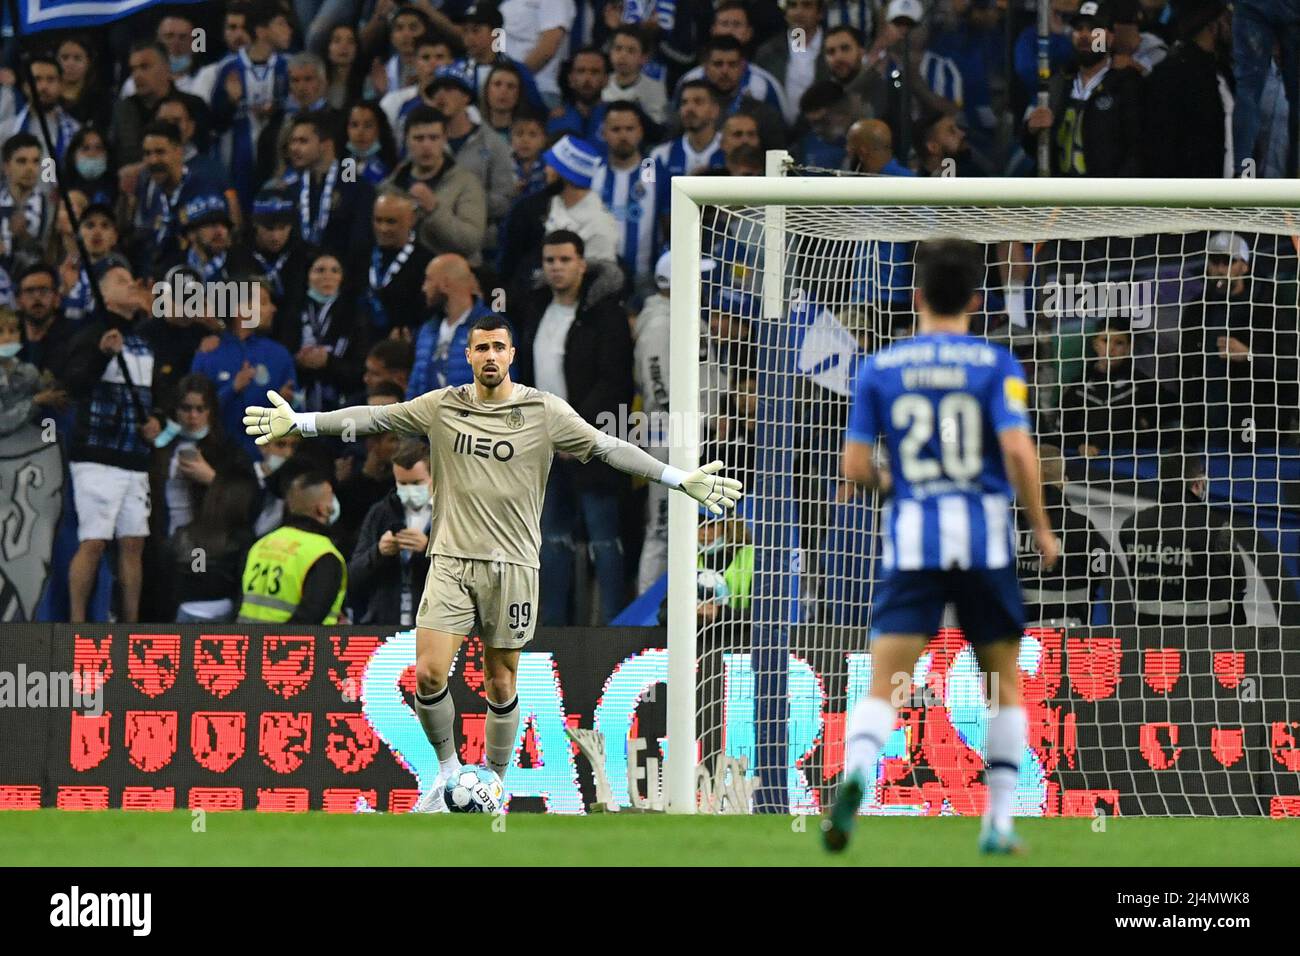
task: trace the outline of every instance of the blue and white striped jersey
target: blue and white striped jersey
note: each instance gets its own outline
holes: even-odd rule
[[[593,177],[591,187],[614,217],[619,227],[617,252],[625,267],[637,280],[651,276],[657,257],[656,242],[659,192],[656,186],[656,175],[647,175],[641,163],[627,170],[616,170],[603,163]]]
[[[864,360],[856,386],[846,435],[849,440],[874,444],[882,434],[888,450],[894,490],[882,516],[883,564],[887,570],[1002,568],[1014,562],[1012,491],[997,436],[1009,428],[1029,429],[1026,379],[1021,365],[1007,349],[968,335],[933,334],[918,336],[890,346]]]

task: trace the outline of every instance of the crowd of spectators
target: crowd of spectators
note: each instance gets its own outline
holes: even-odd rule
[[[111,611],[119,620],[231,620],[239,603],[241,561],[252,540],[287,521],[286,488],[303,474],[328,476],[336,512],[320,523],[348,561],[347,617],[410,623],[410,590],[418,591],[429,505],[419,447],[385,435],[354,443],[290,437],[259,447],[242,433],[242,410],[275,388],[301,411],[393,402],[471,378],[463,355],[469,323],[493,312],[508,319],[518,350],[514,379],[561,394],[589,421],[633,407],[666,410],[669,180],[679,174],[762,175],[765,149],[786,148],[807,174],[996,175],[1033,173],[1036,134],[1048,131],[1052,176],[1296,175],[1296,23],[1285,5],[1255,0],[1232,11],[1219,0],[1053,0],[1049,105],[1036,107],[1033,7],[982,0],[705,0],[506,0],[502,3],[416,0],[232,0],[151,10],[94,33],[47,33],[8,47],[0,74],[0,432],[55,417],[67,459],[79,545],[66,570],[69,619],[83,621],[106,557],[118,587]],[[606,621],[665,570],[666,499],[597,464],[580,467],[557,459],[543,521],[542,624]],[[1104,440],[1161,428],[1169,410],[1147,372],[1133,372],[1127,329],[1116,323],[1093,331],[1083,375],[1060,388],[1067,414],[1053,422],[1070,454],[1096,454]],[[746,358],[757,301],[752,271],[709,282],[709,352],[701,372],[710,417],[709,446],[744,471],[755,436],[756,383]],[[1252,381],[1284,381],[1292,366],[1233,377],[1241,355],[1272,355],[1273,324],[1245,306],[1258,285],[1234,272],[1195,330],[1226,329],[1220,341],[1184,350],[1206,364],[1179,373],[1216,384],[1199,401],[1208,409],[1243,401],[1287,409],[1291,392],[1256,395]],[[865,297],[889,321],[908,314],[908,247],[883,242],[877,251],[888,276]],[[1103,406],[1136,393],[1152,408],[1115,422]],[[257,291],[225,302],[184,292],[225,282]],[[719,241],[756,245],[741,222]],[[735,546],[747,536],[735,528],[706,536]],[[37,113],[52,133],[50,157]]]

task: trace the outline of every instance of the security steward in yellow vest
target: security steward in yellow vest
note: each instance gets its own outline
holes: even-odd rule
[[[290,482],[285,498],[288,515],[280,527],[256,541],[249,552],[242,578],[243,597],[238,616],[238,622],[260,623],[336,624],[346,591],[346,561],[328,536],[328,527],[337,520],[340,505],[326,476],[317,473],[300,475]]]

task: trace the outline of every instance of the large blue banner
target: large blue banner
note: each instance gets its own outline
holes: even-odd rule
[[[161,5],[164,0],[19,0],[18,4],[21,18],[21,31],[24,35],[47,30],[88,27],[123,18],[152,7]],[[169,5],[199,2],[199,0],[169,0]],[[8,2],[3,7],[6,26],[10,27]]]

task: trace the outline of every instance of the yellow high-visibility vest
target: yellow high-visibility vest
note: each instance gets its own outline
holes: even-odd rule
[[[249,552],[242,578],[243,597],[238,616],[238,622],[280,623],[288,621],[297,609],[301,599],[303,582],[309,570],[316,561],[326,555],[334,555],[343,567],[343,574],[337,595],[323,623],[329,625],[337,623],[346,592],[346,562],[331,540],[325,535],[290,526],[282,526],[256,541]]]

